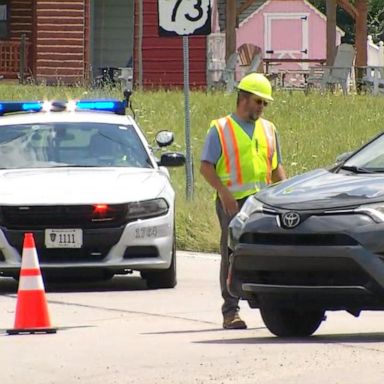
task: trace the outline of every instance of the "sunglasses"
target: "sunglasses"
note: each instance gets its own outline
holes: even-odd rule
[[[264,107],[268,106],[268,102],[262,99],[258,98],[253,98],[253,100],[254,100],[256,104],[266,106]]]

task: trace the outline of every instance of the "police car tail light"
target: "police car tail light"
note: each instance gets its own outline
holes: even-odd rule
[[[106,204],[96,204],[92,206],[92,222],[109,222],[113,221],[114,217],[114,212],[111,211],[110,207]]]
[[[135,219],[143,219],[155,217],[159,216],[164,215],[168,212],[169,208],[168,203],[164,199],[160,198],[158,199],[148,200],[129,203],[128,206],[127,218],[130,220]]]
[[[127,204],[112,204],[112,205],[100,203],[101,204],[94,204],[90,207],[91,211],[86,212],[90,214],[90,218],[93,223],[102,223],[113,224],[111,223],[122,225],[127,221],[126,217],[127,209]]]
[[[108,212],[109,208],[109,206],[105,204],[97,204],[93,206],[93,213],[96,214],[102,215]]]

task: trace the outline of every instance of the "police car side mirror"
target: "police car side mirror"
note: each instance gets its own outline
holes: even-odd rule
[[[167,131],[164,130],[157,133],[156,137],[156,141],[159,147],[163,147],[168,146],[173,143],[174,139],[174,135],[173,132]]]
[[[184,155],[185,154],[174,152],[168,152],[170,153],[165,153],[161,155],[161,159],[158,163],[159,166],[172,167],[176,167],[183,166],[185,163],[186,159]]]

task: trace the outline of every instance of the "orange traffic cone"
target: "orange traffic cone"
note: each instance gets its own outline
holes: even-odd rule
[[[44,287],[34,240],[32,233],[26,233],[24,239],[19,284],[14,329],[7,330],[8,334],[13,335],[23,333],[55,333],[57,329],[51,327]]]

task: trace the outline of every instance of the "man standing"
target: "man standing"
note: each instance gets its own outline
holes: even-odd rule
[[[238,299],[231,296],[228,291],[226,283],[229,265],[228,244],[228,226],[231,220],[243,205],[247,198],[269,184],[286,179],[286,175],[281,160],[280,147],[277,133],[274,125],[261,117],[264,109],[272,99],[272,88],[270,82],[263,74],[253,73],[244,77],[239,83],[236,112],[212,122],[202,151],[200,172],[209,184],[215,189],[217,194],[216,209],[221,228],[220,250],[221,254],[220,282],[222,295],[224,302],[222,306],[223,322],[223,329],[246,329],[246,324],[239,316]]]

